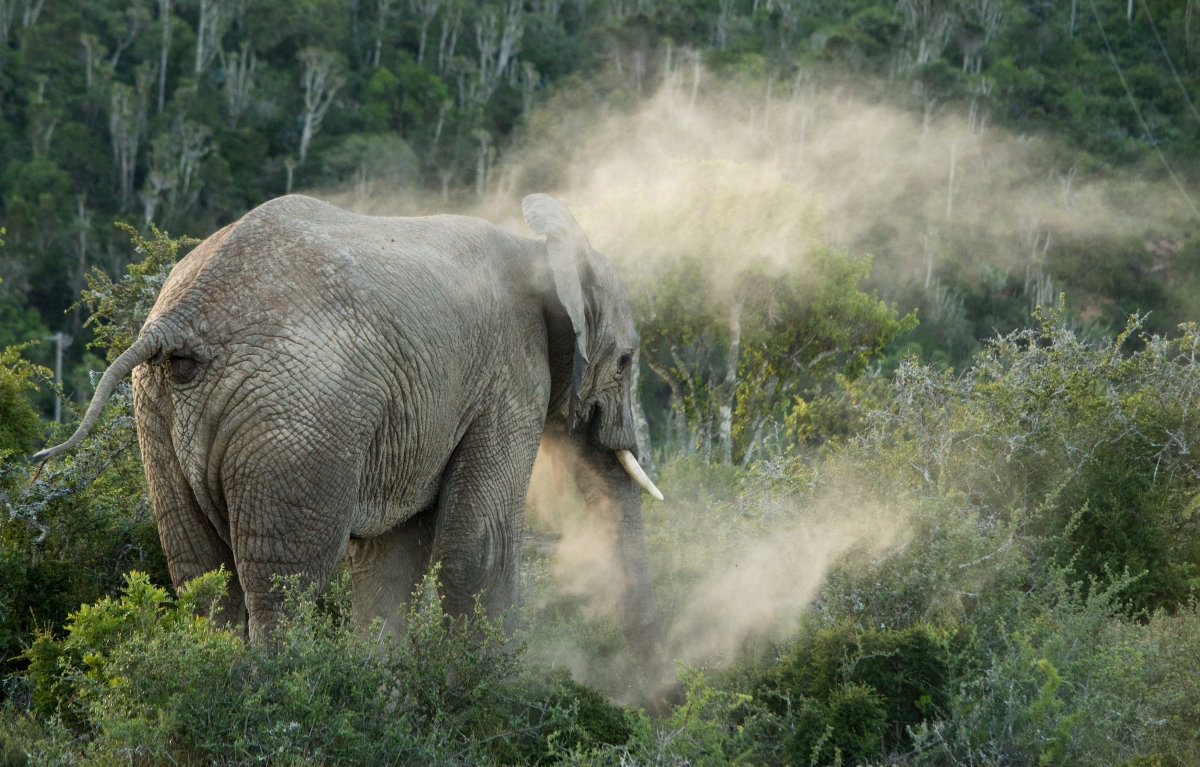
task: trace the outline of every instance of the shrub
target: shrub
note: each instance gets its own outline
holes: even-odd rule
[[[175,600],[143,574],[131,573],[119,598],[105,598],[72,614],[63,640],[42,633],[28,652],[35,709],[67,724],[71,730],[25,746],[44,755],[54,751],[101,761],[135,757],[142,763],[197,761],[224,763],[440,763],[445,761],[529,764],[556,759],[556,754],[600,744],[623,745],[632,733],[623,711],[558,672],[517,676],[520,649],[512,647],[500,623],[485,620],[480,607],[470,621],[450,620],[442,610],[431,574],[406,617],[407,633],[395,640],[355,632],[350,622],[348,579],[338,579],[322,602],[293,580],[280,585],[286,591],[284,615],[272,641],[252,644],[211,620],[212,607],[224,592],[226,573],[218,571],[190,582]]]
[[[6,348],[0,352],[0,468],[5,467],[9,461],[30,454],[42,431],[40,419],[23,393],[35,387],[32,379],[39,374],[46,375],[50,372],[33,366],[21,359],[20,354],[25,345]],[[12,487],[17,478],[12,472],[5,471],[0,476],[0,488]]]
[[[133,413],[131,386],[122,383],[108,402],[100,422],[76,450],[34,470],[25,461],[42,429],[35,413],[21,395],[37,376],[47,380],[50,373],[21,362],[12,348],[0,355],[0,499],[7,514],[0,522],[0,672],[10,672],[21,667],[20,651],[38,629],[58,633],[72,610],[120,590],[124,574],[135,567],[148,573],[154,584],[165,586],[171,582],[146,491]],[[128,229],[143,260],[130,266],[128,275],[116,283],[98,272],[90,276],[83,300],[94,312],[88,323],[99,322],[94,343],[113,358],[134,339],[185,240],[173,240],[155,228],[149,240]],[[50,437],[53,442],[63,441],[74,429],[76,424],[61,424]]]
[[[793,718],[795,733],[788,747],[793,763],[826,762],[833,758],[835,748],[847,759],[861,761],[911,745],[910,730],[943,717],[948,709],[957,631],[920,624],[902,630],[865,628],[849,623],[820,627],[811,625],[764,669],[751,673],[745,688],[774,715]]]
[[[1200,387],[1200,330],[1188,324],[1177,339],[1138,335],[1140,318],[1133,318],[1125,332],[1109,346],[1091,347],[1067,327],[1061,311],[1039,314],[1041,327],[1017,332],[991,342],[960,378],[908,360],[898,368],[891,401],[872,416],[870,429],[860,437],[861,459],[893,466],[892,481],[920,496],[935,498],[956,494],[991,525],[1017,524],[1027,556],[1040,561],[1052,559],[1085,581],[1109,582],[1124,571],[1147,574],[1130,585],[1126,597],[1133,610],[1180,606],[1191,596],[1200,570],[1200,521],[1192,511],[1200,485],[1200,461],[1189,446],[1200,437],[1200,423],[1191,404]]]
[[[84,604],[117,592],[127,571],[139,567],[149,573],[154,583],[169,586],[170,580],[145,488],[132,409],[132,393],[129,384],[122,384],[106,406],[103,418],[75,451],[42,467],[33,482],[25,456],[11,456],[3,465],[6,474],[15,478],[9,489],[0,488],[0,498],[7,513],[0,521],[0,668],[7,672],[21,668],[20,647],[31,639],[36,629],[60,631],[69,613]]]

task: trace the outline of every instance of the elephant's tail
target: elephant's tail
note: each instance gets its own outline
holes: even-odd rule
[[[143,336],[113,362],[104,373],[97,387],[88,409],[79,427],[66,442],[43,450],[32,456],[32,461],[41,462],[75,447],[88,433],[99,417],[103,407],[119,382],[137,366],[154,356],[159,350],[160,340],[148,334]]]

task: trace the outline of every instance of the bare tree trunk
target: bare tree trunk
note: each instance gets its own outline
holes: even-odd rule
[[[146,0],[131,0],[130,4],[126,10],[126,21],[125,34],[116,40],[113,54],[109,61],[112,66],[116,68],[123,53],[137,38],[150,21],[150,9],[146,4]]]
[[[687,115],[685,119],[685,127],[690,126],[690,121],[694,108],[698,92],[701,72],[701,58],[700,51],[691,51],[694,65],[692,90]]]
[[[447,68],[455,53],[457,38],[461,25],[462,7],[454,7],[453,12],[449,10],[443,15],[438,55],[438,71],[440,75],[445,75]]]
[[[302,76],[302,85],[304,89],[304,106],[303,125],[299,150],[299,161],[302,165],[305,161],[309,144],[320,128],[322,120],[338,91],[346,81],[340,75],[335,57],[331,53],[311,48],[299,54],[303,65]]]
[[[726,48],[728,40],[727,33],[727,28],[735,9],[735,4],[734,0],[718,0],[719,10],[715,34],[715,44],[718,49],[723,50]]]
[[[118,197],[121,211],[126,210],[131,196],[140,140],[145,127],[148,92],[154,73],[150,70],[141,67],[137,73],[137,87],[132,88],[121,83],[114,83],[110,97],[109,112],[109,123],[114,165],[118,175]]]
[[[36,24],[37,20],[44,5],[45,0],[24,0],[24,5],[22,17],[22,27],[29,28]]]
[[[250,50],[249,42],[243,42],[240,53],[235,52],[227,55],[218,48],[225,74],[225,81],[227,116],[230,128],[236,130],[239,122],[250,106],[256,66],[256,54]]]
[[[165,90],[170,41],[170,12],[172,0],[158,0],[160,19],[162,27],[161,46],[161,53],[159,65],[159,71],[157,113],[162,114],[165,104]]]
[[[101,55],[102,55],[98,39],[96,36],[88,34],[82,34],[80,39],[85,53],[85,83],[88,89],[91,89],[94,83],[94,77],[93,73]]]
[[[477,104],[486,104],[497,89],[510,61],[518,55],[524,28],[521,3],[517,0],[511,0],[503,9],[503,25],[495,10],[484,11],[475,23],[477,48],[479,54]]]
[[[375,45],[372,57],[372,66],[377,69],[380,64],[384,33],[386,32],[386,27],[390,14],[391,0],[377,0],[377,19]]]
[[[218,0],[199,0],[199,18],[197,32],[196,49],[195,74],[200,76],[205,71],[220,51],[220,44],[223,33],[223,23],[222,7]]]
[[[91,219],[86,207],[86,193],[76,194],[77,208],[77,218],[76,222],[77,232],[76,246],[77,270],[71,285],[73,296],[78,295],[86,284],[86,277],[88,242],[88,235],[91,223]],[[72,320],[73,335],[78,335],[82,325],[82,308],[78,303],[74,305]]]
[[[476,130],[473,135],[479,143],[477,154],[475,180],[476,178],[476,194],[481,199],[484,197],[486,189],[487,164],[490,136],[486,130]]]
[[[16,0],[0,0],[0,43],[7,43],[16,13]]]
[[[730,336],[726,366],[725,380],[718,390],[718,402],[719,424],[718,431],[719,459],[722,464],[728,465],[732,463],[732,407],[738,386],[738,367],[740,359],[740,339],[741,333],[740,318],[743,307],[743,299],[740,298],[730,306]]]
[[[414,0],[414,4],[421,18],[417,60],[418,65],[422,64],[426,48],[428,29],[442,5],[443,0]]]
[[[951,151],[947,198],[946,213],[946,218],[949,222],[952,217],[952,208],[954,192],[954,187],[956,164],[956,143],[951,141]]]

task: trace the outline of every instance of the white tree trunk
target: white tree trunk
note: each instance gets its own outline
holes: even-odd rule
[[[158,0],[159,11],[161,24],[161,53],[159,65],[159,70],[157,112],[161,114],[165,105],[165,91],[170,41],[170,13],[172,0]]]
[[[299,160],[301,164],[305,162],[310,142],[319,130],[323,119],[339,89],[344,85],[345,81],[340,75],[335,57],[331,53],[311,48],[300,53],[302,64],[302,85],[304,89],[304,103],[303,126],[299,150]]]
[[[738,369],[740,358],[740,339],[741,333],[740,318],[743,307],[743,299],[739,298],[730,308],[730,337],[726,365],[725,379],[719,390],[718,414],[720,419],[718,432],[720,463],[727,465],[732,464],[732,407],[738,386]]]

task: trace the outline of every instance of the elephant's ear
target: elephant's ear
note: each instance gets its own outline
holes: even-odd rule
[[[558,297],[570,317],[575,335],[575,347],[570,405],[569,428],[574,429],[580,405],[582,379],[588,363],[586,314],[580,274],[586,263],[589,246],[585,235],[567,208],[559,201],[545,194],[533,194],[524,198],[522,203],[525,220],[534,231],[545,236],[549,263],[552,271]]]

